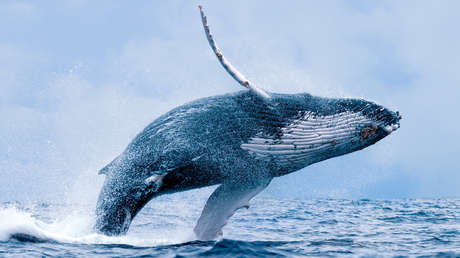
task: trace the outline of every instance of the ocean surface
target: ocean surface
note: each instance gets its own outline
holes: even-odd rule
[[[266,197],[257,197],[252,201],[249,209],[239,210],[224,229],[224,237],[218,241],[200,242],[193,238],[192,229],[203,205],[190,198],[178,198],[170,195],[151,201],[135,219],[127,235],[119,237],[109,237],[92,232],[94,205],[74,205],[44,202],[25,203],[13,202],[0,204],[0,257],[54,256],[69,257],[87,257],[91,256],[108,257],[204,257],[250,257],[351,256],[380,257],[397,256],[460,256],[460,200],[450,199],[426,200],[348,200],[328,199],[298,200],[274,199]]]

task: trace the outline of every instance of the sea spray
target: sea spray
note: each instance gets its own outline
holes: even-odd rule
[[[15,207],[10,205],[6,205],[8,206],[0,208],[0,241],[8,241],[12,236],[19,235],[29,235],[34,236],[38,239],[42,239],[46,238],[46,235],[37,223],[36,219],[32,218],[32,214],[22,211]]]

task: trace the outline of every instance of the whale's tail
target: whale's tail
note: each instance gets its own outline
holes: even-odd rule
[[[153,173],[153,175],[142,181],[142,178],[130,177],[130,175],[139,173],[139,168],[122,162],[119,157],[98,172],[107,175],[98,200],[96,210],[96,219],[95,230],[106,235],[118,235],[126,233],[129,228],[131,221],[150,199],[157,194],[162,184],[163,179],[166,174]]]

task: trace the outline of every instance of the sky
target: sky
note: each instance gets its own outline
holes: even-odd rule
[[[302,1],[209,1],[88,1],[84,0],[48,1],[5,0],[0,2],[0,140],[0,201],[59,199],[63,196],[84,200],[96,198],[104,178],[96,172],[119,154],[141,130],[158,116],[179,105],[198,98],[238,91],[242,89],[219,65],[205,38],[197,6],[200,2],[204,7],[215,39],[228,59],[257,86],[272,92],[287,93],[307,92],[318,96],[364,98],[401,112],[403,119],[399,130],[375,145],[357,152],[315,164],[289,175],[274,180],[263,195],[281,198],[460,198],[460,166],[457,161],[460,130],[458,101],[460,96],[460,66],[459,1]]]

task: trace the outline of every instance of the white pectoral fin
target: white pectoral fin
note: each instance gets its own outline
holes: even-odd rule
[[[222,234],[221,230],[226,224],[229,218],[239,209],[244,207],[248,208],[250,200],[268,186],[270,180],[266,179],[258,184],[243,185],[239,183],[230,182],[220,185],[212,194],[207,201],[200,217],[194,229],[195,234],[199,240],[212,240]]]
[[[242,74],[226,59],[217,45],[213,36],[210,31],[210,28],[207,21],[207,18],[204,13],[203,7],[200,5],[199,7],[203,26],[206,36],[210,46],[221,64],[226,71],[241,85],[246,88],[250,89],[255,95],[259,97],[263,100],[267,100],[271,98],[269,94],[262,89],[258,87],[252,83]]]

